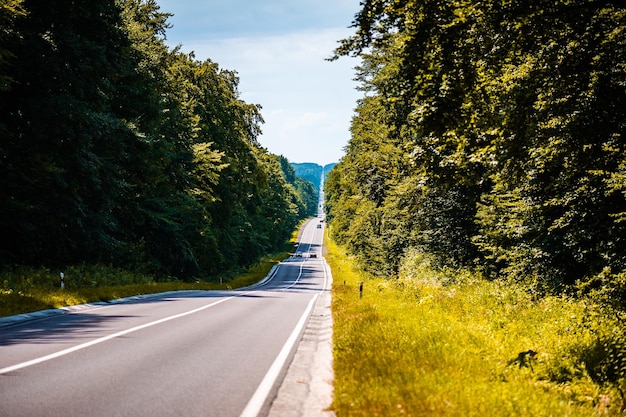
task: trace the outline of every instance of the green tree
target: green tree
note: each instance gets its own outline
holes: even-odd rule
[[[318,191],[311,182],[299,177],[296,177],[293,186],[295,190],[304,204],[304,213],[309,216],[313,216],[317,215],[318,209],[319,199],[319,195]]]
[[[506,10],[506,21],[511,22],[505,38],[515,46],[510,53],[498,57],[500,71],[493,84],[498,94],[498,107],[512,110],[502,113],[503,132],[494,145],[499,151],[493,163],[497,168],[491,175],[495,192],[484,197],[479,216],[482,232],[476,242],[513,275],[537,277],[547,285],[557,287],[590,277],[608,268],[618,272],[624,269],[624,224],[618,220],[625,207],[624,193],[613,187],[611,179],[623,173],[626,83],[624,64],[626,58],[625,7],[617,2],[557,2],[550,8],[535,7],[529,10]]]
[[[152,272],[157,277],[189,279],[248,266],[289,237],[298,220],[305,216],[305,204],[294,188],[298,182],[288,161],[269,154],[256,143],[262,121],[260,106],[246,103],[239,98],[237,74],[209,60],[201,61],[165,44],[169,14],[161,12],[155,0],[59,1],[9,0],[0,4],[0,131],[2,135],[0,146],[0,263],[58,266],[74,263],[105,263]]]
[[[282,154],[278,159],[286,182],[292,186],[299,197],[300,201],[299,208],[300,216],[305,215],[313,216],[317,214],[317,208],[319,200],[319,192],[311,182],[301,177],[297,176],[294,164],[290,163]]]
[[[348,244],[358,257],[362,259],[369,269],[376,274],[387,273],[395,269],[404,248],[408,246],[411,236],[403,233],[396,227],[398,212],[391,209],[386,203],[388,198],[393,195],[406,169],[406,157],[399,146],[399,142],[390,135],[390,129],[384,120],[381,97],[365,97],[360,101],[351,127],[352,137],[345,156],[330,172],[325,186],[326,206],[333,236],[340,242]]]
[[[264,151],[259,150],[259,157],[268,173],[268,184],[261,192],[261,208],[259,212],[259,217],[255,224],[261,227],[262,233],[269,240],[265,251],[280,248],[283,243],[289,239],[299,220],[307,216],[305,205],[290,180],[295,181],[295,174],[292,167],[284,157],[268,154]]]
[[[625,38],[624,5],[617,1],[563,0],[547,5],[541,2],[478,1],[462,2],[366,0],[355,18],[356,35],[342,41],[336,55],[354,54],[364,59],[359,75],[363,90],[379,103],[372,117],[381,128],[366,128],[371,121],[355,118],[347,154],[329,188],[329,215],[339,236],[355,237],[349,222],[369,227],[363,251],[379,251],[397,240],[399,249],[414,246],[437,255],[444,262],[469,264],[480,255],[495,269],[520,277],[532,277],[551,289],[608,270],[618,272],[624,269],[623,215],[625,202],[623,181],[624,157]],[[359,147],[373,130],[383,134],[370,145],[377,159],[401,153],[398,171],[386,177]],[[371,254],[362,258],[379,264],[380,255]],[[387,162],[382,167],[396,166]]]
[[[116,240],[117,223],[113,214],[115,198],[123,194],[120,166],[117,162],[128,146],[130,128],[119,115],[124,111],[115,100],[123,86],[120,80],[133,69],[133,62],[128,53],[129,43],[122,28],[119,7],[112,1],[96,2],[77,1],[70,6],[62,2],[30,0],[23,3],[26,15],[15,20],[14,29],[18,34],[6,48],[15,58],[8,74],[15,82],[1,94],[2,111],[0,124],[6,127],[7,133],[2,140],[3,158],[0,194],[2,210],[0,228],[4,237],[2,251],[5,259],[39,263],[71,262],[79,260],[97,260],[106,255],[102,250]]]
[[[9,74],[9,69],[11,61],[14,57],[9,48],[8,44],[14,41],[16,34],[14,29],[16,19],[24,16],[25,12],[22,6],[22,0],[4,0],[0,5],[0,37],[0,91],[4,91],[8,89],[13,80]]]

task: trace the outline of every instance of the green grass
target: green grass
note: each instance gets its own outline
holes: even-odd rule
[[[61,290],[59,272],[44,268],[18,267],[8,268],[0,273],[0,317],[49,309],[101,301],[106,301],[138,295],[180,290],[212,290],[241,288],[255,283],[264,278],[273,266],[289,256],[288,248],[292,247],[292,240],[283,251],[269,255],[259,261],[256,265],[233,277],[209,281],[185,282],[172,279],[166,282],[155,282],[151,276],[100,265],[88,265],[72,266],[64,269],[65,290]]]
[[[593,381],[587,370],[600,334],[620,331],[619,324],[605,318],[587,301],[555,297],[537,298],[515,286],[486,280],[469,273],[433,270],[424,259],[417,260],[393,279],[375,279],[356,269],[354,262],[334,242],[327,242],[327,257],[333,273],[333,291],[335,394],[333,407],[338,417],[352,416],[569,416],[617,415],[623,401],[616,388],[624,379],[612,384]],[[532,370],[510,362],[520,353],[531,349],[538,352]],[[603,398],[612,404],[608,409],[596,410]],[[363,297],[359,298],[359,282],[364,282]]]

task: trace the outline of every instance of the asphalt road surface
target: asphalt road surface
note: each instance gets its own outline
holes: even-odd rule
[[[302,230],[298,250],[300,254],[282,262],[260,285],[237,291],[193,291],[169,293],[101,306],[0,326],[0,417],[62,417],[173,416],[261,416],[266,414],[320,293],[328,288],[328,278],[321,252],[323,230],[318,219],[312,219]]]

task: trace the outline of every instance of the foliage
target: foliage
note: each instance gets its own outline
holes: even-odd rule
[[[293,185],[296,191],[300,197],[304,204],[307,215],[312,216],[316,216],[319,202],[319,192],[310,181],[304,179],[300,177],[296,177],[295,181]]]
[[[300,199],[304,205],[304,210],[308,216],[315,216],[317,213],[317,208],[319,200],[319,191],[310,180],[307,180],[301,171],[297,170],[298,164],[291,163],[284,157],[280,155],[279,160],[281,168],[287,182],[293,186]]]
[[[237,74],[210,60],[202,61],[165,45],[169,14],[161,12],[155,0],[56,1],[12,0],[0,6],[0,130],[2,137],[0,144],[0,263],[60,268],[78,264],[105,264],[155,275],[157,280],[181,279],[190,280],[253,264],[260,256],[282,244],[296,224],[307,215],[300,197],[293,191],[297,180],[284,178],[292,173],[279,170],[275,157],[260,147],[256,140],[262,121],[260,106],[246,103],[239,98]]]
[[[487,281],[479,274],[464,269],[436,268],[438,262],[426,254],[414,250],[403,258],[399,273],[394,279],[374,277],[358,268],[357,261],[332,241],[327,243],[327,259],[333,272],[333,293],[335,393],[332,409],[340,416],[444,415],[449,416],[556,416],[619,415],[623,398],[619,392],[625,388],[624,363],[623,324],[606,315],[592,299],[574,299],[560,296],[538,297],[522,286],[501,280]],[[537,353],[531,359],[519,360],[520,355],[530,350]],[[363,286],[362,298],[358,295],[361,282]]]
[[[343,40],[334,57],[354,54],[362,59],[357,76],[365,95],[357,107],[347,151],[326,184],[328,215],[333,235],[339,242],[348,244],[370,273],[397,271],[401,255],[412,248],[431,254],[439,266],[480,266],[489,278],[502,273],[543,292],[572,291],[579,282],[609,282],[623,275],[626,260],[624,171],[626,152],[626,7],[618,1],[560,0],[552,3],[496,1],[441,2],[434,0],[365,0],[354,20],[355,35]]]
[[[307,211],[309,215],[314,216],[318,214],[319,196],[319,188],[322,181],[325,181],[329,174],[336,164],[335,162],[322,167],[323,166],[313,163],[291,163],[296,177],[296,181],[295,185],[296,189],[306,203]]]
[[[0,91],[7,90],[13,81],[9,74],[9,69],[14,55],[4,45],[8,42],[13,41],[13,38],[17,35],[14,30],[15,21],[19,18],[23,16],[25,12],[22,6],[22,0],[4,0],[0,5],[0,26],[2,29],[0,32],[0,57]]]

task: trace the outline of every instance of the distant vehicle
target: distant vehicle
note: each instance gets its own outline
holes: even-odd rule
[[[318,229],[322,228],[322,226],[323,225],[319,224],[317,226]]]
[[[315,253],[310,253],[309,256],[311,258],[317,258],[317,254]]]

